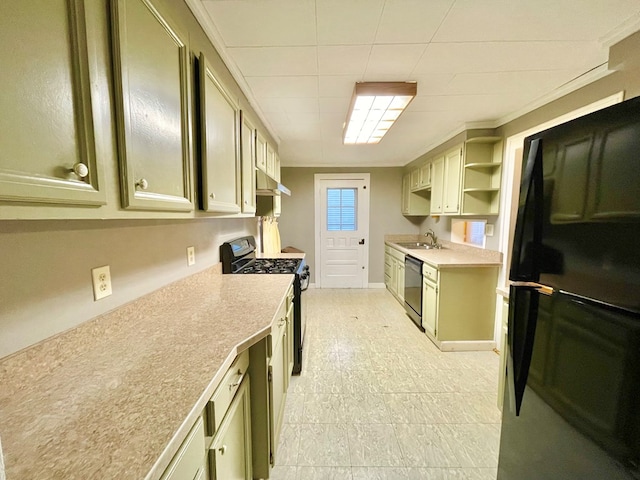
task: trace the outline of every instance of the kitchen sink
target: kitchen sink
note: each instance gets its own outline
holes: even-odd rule
[[[400,247],[408,249],[441,249],[444,247],[439,246],[435,246],[431,244],[423,242],[404,242],[396,244],[400,246]]]

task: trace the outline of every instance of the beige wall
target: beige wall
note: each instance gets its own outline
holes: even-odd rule
[[[169,283],[219,263],[219,246],[225,240],[248,234],[256,235],[257,219],[196,220],[30,221],[0,221],[0,263],[2,270],[0,277],[0,358],[113,309]],[[91,268],[109,264],[112,278],[113,295],[98,301],[93,300]],[[185,249],[194,245],[196,252],[196,264],[188,268]]]
[[[291,198],[284,196],[282,202],[282,214],[279,221],[281,239],[283,247],[289,245],[302,249],[307,253],[307,261],[312,271],[312,282],[315,282],[315,226],[314,173],[343,173],[347,172],[358,173],[370,173],[370,213],[369,248],[369,283],[384,283],[384,235],[392,233],[419,233],[419,224],[422,218],[414,219],[404,217],[401,213],[401,198],[402,168],[298,168],[290,167],[282,169],[282,183],[292,190]]]

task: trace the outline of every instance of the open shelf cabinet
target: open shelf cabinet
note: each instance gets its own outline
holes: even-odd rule
[[[500,187],[501,182],[503,143],[501,137],[482,137],[469,140],[465,143],[462,194],[462,204],[461,215],[497,215],[499,211]]]

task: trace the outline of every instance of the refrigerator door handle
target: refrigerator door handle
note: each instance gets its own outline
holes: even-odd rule
[[[538,299],[540,293],[553,292],[551,287],[531,282],[512,282],[510,289],[510,298],[508,325],[508,369],[508,373],[511,377],[509,389],[511,408],[515,407],[515,416],[519,415],[527,383],[530,365],[532,359],[538,312]]]
[[[513,253],[510,272],[510,279],[537,280],[539,276],[538,266],[535,259],[542,243],[543,210],[544,206],[542,155],[542,139],[535,139],[530,142],[528,156],[523,171],[513,246]],[[527,214],[531,208],[532,214],[529,218]]]
[[[534,282],[512,281],[509,285],[516,287],[524,287],[531,288],[535,290],[539,293],[548,296],[552,296],[554,292],[553,286],[552,287]]]

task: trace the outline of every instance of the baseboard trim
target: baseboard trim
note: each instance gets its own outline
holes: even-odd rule
[[[385,283],[369,283],[368,286],[368,288],[374,289],[383,288],[381,289],[386,288],[386,287]]]
[[[496,344],[493,340],[489,341],[441,341],[439,346],[441,351],[445,352],[462,351],[490,351],[495,350]]]

